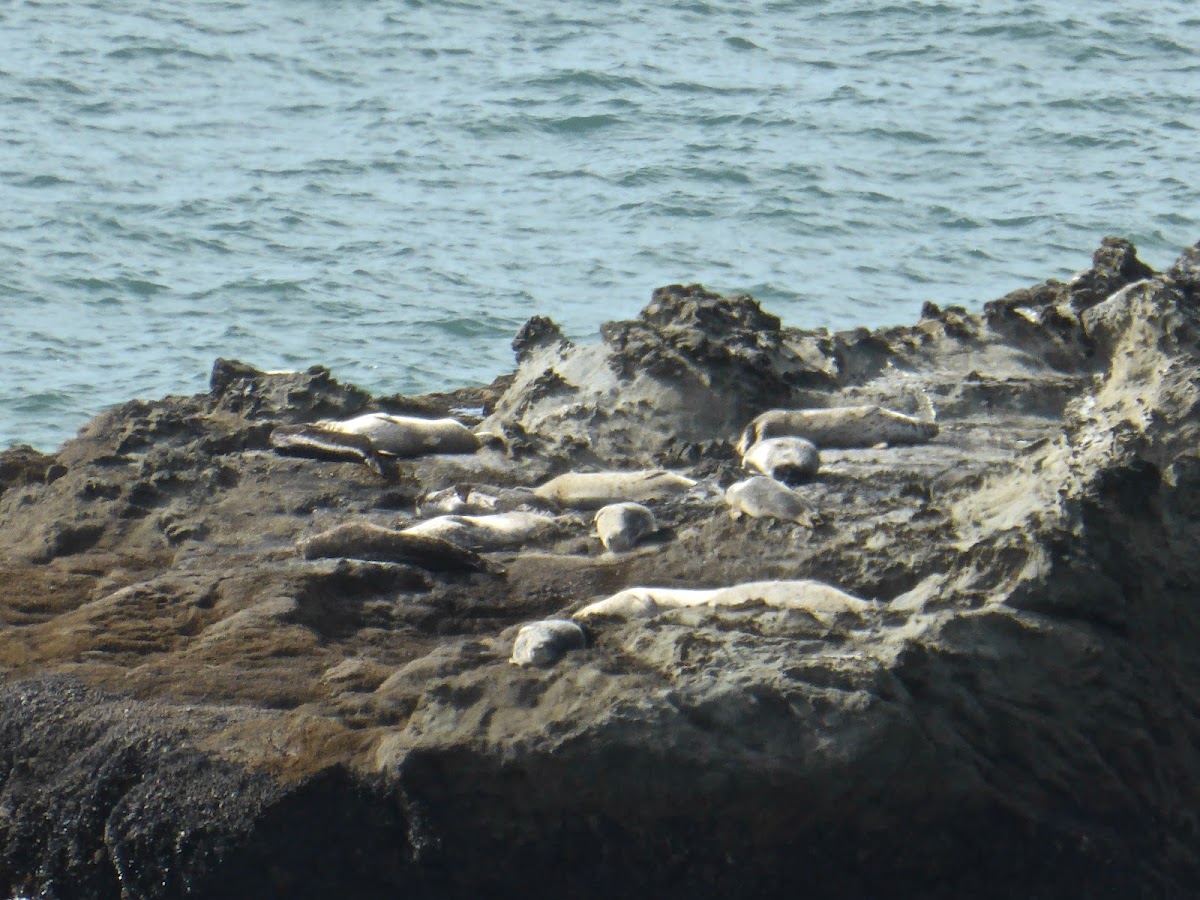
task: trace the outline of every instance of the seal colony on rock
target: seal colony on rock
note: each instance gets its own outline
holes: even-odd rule
[[[920,419],[875,405],[792,410],[775,409],[760,414],[746,428],[738,441],[738,451],[744,455],[754,443],[773,438],[791,437],[808,439],[820,449],[872,447],[881,444],[915,444],[927,442],[940,432],[935,421]]]
[[[580,509],[595,509],[610,504],[628,501],[642,503],[665,499],[686,493],[697,485],[697,481],[663,469],[584,473],[572,472],[561,475],[535,489],[534,493],[542,499],[552,501],[564,507]]]
[[[1200,736],[1197,596],[1200,592],[1200,419],[1200,246],[1166,274],[1147,277],[1119,245],[1084,279],[1041,285],[974,312],[928,305],[915,325],[832,333],[785,327],[750,300],[685,287],[662,289],[635,321],[606,323],[599,346],[539,342],[495,384],[416,398],[375,398],[318,370],[278,377],[222,365],[209,394],[125,403],[98,416],[56,453],[0,451],[0,727],[10,751],[0,754],[0,897],[127,894],[145,900],[228,896],[436,896],[445,900],[515,894],[594,900],[651,893],[669,900],[793,900],[797,895],[983,897],[1200,897]],[[398,529],[437,512],[486,517],[565,471],[647,470],[687,476],[645,506],[674,538],[626,556],[601,555],[589,513],[557,510],[562,529],[501,558]],[[836,470],[799,490],[743,474],[733,444],[760,410],[904,403],[936,397],[946,422],[937,441],[914,450],[819,453]],[[508,451],[413,458],[388,486],[359,466],[300,462],[263,451],[272,426],[340,419],[378,408],[485,421],[508,436]],[[804,500],[830,524],[797,534]],[[792,515],[785,524],[730,524],[736,515]],[[339,435],[365,458],[382,453],[363,435]],[[477,575],[492,559],[504,562],[504,578]],[[561,496],[595,502],[578,482]]]

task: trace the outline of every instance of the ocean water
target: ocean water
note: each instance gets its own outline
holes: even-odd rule
[[[924,300],[976,307],[1017,287],[1084,268],[1104,234],[1127,236],[1157,269],[1200,238],[1199,9],[1193,3],[799,0],[728,3],[468,0],[15,0],[0,6],[0,441],[53,449],[102,408],[132,398],[201,391],[218,355],[273,369],[329,365],[337,376],[380,392],[417,392],[485,381],[512,368],[511,336],[531,314],[550,314],[574,339],[592,340],[601,321],[635,315],[658,284],[698,281],[720,291],[748,291],[790,325],[838,328],[914,321]]]

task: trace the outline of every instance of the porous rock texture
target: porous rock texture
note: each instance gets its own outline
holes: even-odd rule
[[[747,297],[719,297],[697,286],[661,288],[637,320],[604,325],[601,344],[573,346],[550,320],[536,319],[518,335],[518,369],[490,386],[423,398],[371,397],[319,368],[281,376],[218,360],[209,394],[131,402],[100,415],[53,455],[17,447],[0,455],[0,891],[52,898],[403,897],[1186,897],[1200,893],[1200,512],[1200,247],[1160,274],[1141,264],[1129,242],[1106,238],[1088,271],[986,304],[981,314],[927,304],[915,326],[835,333],[789,329]],[[563,471],[665,466],[702,481],[696,490],[655,507],[662,539],[619,558],[604,555],[584,516],[521,551],[491,554],[481,571],[435,571],[410,560],[302,558],[296,544],[349,522],[403,529],[420,494],[458,484],[532,487]],[[822,473],[801,490],[820,516],[816,526],[729,517],[720,490],[740,477],[731,444],[748,421],[770,407],[869,404],[937,418],[941,433],[927,446],[822,451]],[[710,588],[768,579],[819,579],[872,603],[863,614],[836,620],[766,607],[673,610],[647,620],[588,619],[586,644],[547,668],[508,664],[517,629],[634,585]],[[268,449],[272,427],[373,411],[465,417],[482,406],[485,429],[505,437],[475,454],[405,460],[387,480],[361,464],[279,456]]]

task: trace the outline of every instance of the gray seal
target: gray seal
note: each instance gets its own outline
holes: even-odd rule
[[[521,626],[517,634],[510,660],[514,664],[520,666],[549,666],[556,662],[568,651],[585,648],[587,644],[586,634],[578,623],[564,619],[549,619]]]
[[[806,438],[821,448],[850,448],[871,447],[881,444],[916,444],[928,442],[940,432],[936,422],[917,418],[875,405],[862,405],[819,409],[791,410],[771,410],[756,417],[745,429],[738,442],[738,450],[743,453],[755,443],[766,439],[784,436]]]
[[[816,515],[800,494],[772,478],[759,475],[733,484],[725,491],[725,500],[730,508],[731,518],[737,519],[744,515],[754,518],[773,518],[792,522],[811,528],[817,520]]]
[[[605,549],[614,554],[631,550],[641,539],[657,531],[657,525],[653,512],[644,505],[631,502],[624,502],[605,506],[596,513],[594,520],[598,535]]]
[[[813,443],[803,438],[783,437],[760,440],[748,447],[742,458],[743,468],[787,483],[801,483],[809,480],[817,474],[820,464],[819,451]]]

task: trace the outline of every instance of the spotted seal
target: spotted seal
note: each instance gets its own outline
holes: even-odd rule
[[[587,605],[574,614],[575,618],[585,619],[594,616],[610,616],[620,618],[647,618],[667,610],[701,605],[707,603],[718,593],[720,589],[690,589],[643,587],[635,587],[626,589],[606,598]]]
[[[644,470],[579,473],[574,472],[563,474],[536,488],[534,492],[538,497],[555,502],[564,507],[583,509],[597,509],[609,504],[629,501],[642,503],[665,499],[685,493],[697,485],[696,481],[666,470],[650,469]]]
[[[280,425],[273,430],[269,439],[270,446],[279,454],[335,461],[349,461],[363,463],[383,477],[391,479],[396,476],[395,463],[386,455],[381,453],[366,435],[351,434],[312,425]]]
[[[439,453],[473,453],[482,447],[481,439],[454,418],[430,419],[381,413],[369,413],[344,421],[322,420],[316,424],[327,431],[366,436],[377,450],[399,457],[410,457]]]
[[[348,522],[298,542],[297,548],[304,559],[341,558],[407,563],[430,571],[445,572],[498,572],[498,568],[474,552],[437,537],[410,534],[364,522]]]
[[[631,549],[641,540],[657,530],[657,524],[653,512],[642,504],[631,502],[622,502],[602,507],[596,514],[594,520],[598,535],[605,549],[612,553],[626,552]]]
[[[496,550],[518,547],[556,528],[558,522],[552,517],[532,512],[513,511],[478,516],[464,515],[445,515],[431,518],[401,530],[402,534],[421,535],[443,539],[458,546],[480,551]]]
[[[725,492],[725,500],[730,509],[731,517],[736,520],[744,515],[754,518],[773,518],[793,522],[811,529],[818,519],[812,509],[799,493],[770,477],[758,475],[731,485]]]
[[[862,405],[819,409],[787,410],[771,410],[758,415],[744,430],[738,442],[738,451],[743,453],[756,442],[771,438],[787,436],[807,439],[821,448],[847,448],[870,447],[880,444],[915,444],[927,442],[939,433],[938,425],[932,420],[920,419],[875,405]]]
[[[875,603],[858,598],[828,584],[812,580],[781,580],[750,582],[719,589],[684,589],[641,587],[629,588],[586,606],[575,613],[576,619],[586,619],[596,615],[628,619],[652,617],[669,610],[696,607],[718,608],[761,607],[783,610],[803,610],[822,622],[831,623],[844,615],[859,617],[875,608]]]
[[[781,437],[760,440],[747,447],[742,458],[743,468],[787,483],[801,483],[809,480],[817,474],[820,464],[819,451],[813,443],[803,438]]]
[[[586,648],[587,643],[586,633],[578,623],[565,619],[547,619],[522,626],[517,633],[510,659],[511,663],[520,666],[547,666],[557,662],[567,651]]]

